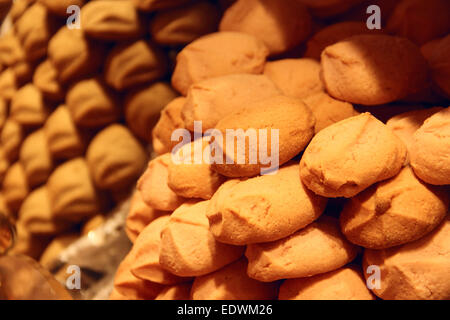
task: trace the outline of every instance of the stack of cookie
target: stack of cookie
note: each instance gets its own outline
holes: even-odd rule
[[[449,62],[450,3],[444,0],[362,1],[276,0],[236,0],[224,13],[217,32],[201,37],[184,47],[177,56],[171,84],[181,95],[166,105],[152,133],[154,150],[160,155],[150,162],[138,182],[127,221],[127,232],[134,246],[118,268],[111,299],[376,299],[450,299],[450,224],[449,215],[450,155]],[[368,29],[366,8],[374,2],[382,9],[381,29]],[[156,1],[135,1],[142,4]]]
[[[96,1],[74,0],[18,0],[13,3],[9,16],[13,26],[0,37],[0,181],[1,185],[0,206],[16,222],[18,237],[13,252],[26,254],[38,259],[49,242],[54,239],[41,259],[45,266],[53,253],[100,223],[104,215],[117,203],[127,197],[145,168],[149,157],[148,144],[151,140],[151,130],[158,120],[161,109],[179,95],[170,85],[169,79],[174,53],[186,44],[203,35],[217,30],[221,8],[218,4],[207,1],[154,1],[108,0]]]

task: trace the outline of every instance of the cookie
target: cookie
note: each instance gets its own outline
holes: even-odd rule
[[[8,68],[6,69],[0,73],[0,97],[6,100],[7,101],[11,101],[11,100],[14,96],[17,90],[17,80],[14,72],[12,68]]]
[[[435,228],[445,217],[449,208],[450,196],[445,188],[429,185],[419,180],[409,166],[402,169],[399,174],[392,178],[378,183],[349,200],[340,215],[340,221],[341,229],[347,239],[356,244],[370,249],[383,249],[407,243],[421,238]]]
[[[65,93],[64,89],[61,85],[58,80],[58,73],[51,61],[47,59],[45,61],[38,65],[33,76],[33,81],[32,81],[36,88],[40,90],[43,96],[48,99],[54,101],[61,101],[65,98]]]
[[[15,162],[10,166],[5,175],[3,182],[3,195],[6,203],[9,209],[14,212],[17,212],[30,191],[25,174],[23,167],[19,162]]]
[[[248,245],[245,254],[249,262],[247,272],[250,277],[259,281],[267,282],[289,278],[297,278],[308,277],[338,269],[353,260],[356,256],[359,248],[352,244],[342,235],[337,224],[337,220],[328,216],[324,216],[315,222],[285,238],[272,242]]]
[[[39,89],[32,84],[27,84],[18,90],[12,99],[11,104],[10,111],[10,115],[12,119],[16,121],[20,124],[26,126],[38,126],[42,125],[45,121],[49,113],[48,108],[44,102],[42,94]]]
[[[316,134],[306,149],[300,162],[300,176],[303,183],[311,190],[317,194],[328,197],[342,197],[351,198],[374,183],[393,177],[400,171],[406,160],[407,152],[404,143],[387,127],[369,113],[365,113],[340,121],[324,129]]]
[[[133,4],[140,10],[144,11],[145,12],[149,12],[158,10],[171,8],[176,7],[182,4],[189,2],[189,0],[132,0]]]
[[[317,196],[303,185],[297,175],[298,165],[291,162],[282,167],[275,175],[268,175],[241,181],[235,179],[225,182],[214,195],[207,210],[211,233],[221,242],[237,245],[274,241],[286,237],[309,224],[319,217],[325,208],[327,199]]]
[[[13,162],[18,159],[20,147],[24,139],[24,132],[22,127],[19,123],[12,119],[8,118],[5,123],[1,132],[0,139],[2,147],[2,151],[4,156],[9,162]]]

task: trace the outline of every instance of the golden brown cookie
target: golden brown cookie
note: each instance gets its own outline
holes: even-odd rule
[[[264,69],[264,74],[269,77],[278,88],[287,96],[303,99],[309,96],[323,91],[324,89],[322,82],[319,76],[320,68],[320,64],[316,61],[312,59],[306,59],[284,59],[275,61],[267,62]]]
[[[325,208],[327,199],[317,196],[306,188],[297,177],[298,165],[291,162],[282,167],[275,175],[268,175],[241,181],[236,179],[225,182],[214,195],[207,211],[211,232],[219,241],[237,245],[273,241],[283,238],[306,226],[319,217]]]
[[[311,95],[303,99],[303,101],[311,110],[316,120],[315,127],[315,133],[317,133],[323,129],[335,123],[348,118],[355,116],[359,114],[359,112],[355,110],[351,104],[347,102],[334,99],[325,92],[321,92]]]
[[[437,91],[450,99],[450,73],[446,67],[450,60],[450,35],[443,38],[437,39],[427,43],[421,47],[421,51],[424,56],[428,62],[431,70],[431,75],[434,83],[437,87]]]
[[[418,47],[408,40],[403,38],[384,35],[357,35],[327,47],[322,53],[321,57],[322,71],[322,77],[327,91],[332,97],[352,103],[367,105],[374,105],[386,103],[401,99],[419,92],[428,86],[428,66]]]
[[[50,202],[54,217],[65,220],[77,222],[85,218],[93,215],[101,211],[101,206],[98,192],[96,190],[90,176],[86,161],[82,158],[75,158],[64,163],[55,169],[48,179],[47,185]]]
[[[79,131],[75,125],[67,107],[65,105],[61,105],[53,111],[48,118],[43,128],[47,141],[48,147],[53,157],[59,159],[68,159],[83,155],[85,148],[85,137]]]
[[[22,203],[28,195],[30,190],[27,181],[23,167],[19,162],[14,162],[9,168],[5,175],[3,182],[3,193],[5,201],[9,209],[14,212],[18,211]]]
[[[380,271],[380,282],[381,286],[372,290],[378,297],[387,300],[446,300],[450,299],[450,283],[449,279],[450,261],[449,239],[450,235],[450,217],[448,214],[447,217],[441,225],[431,233],[417,241],[404,245],[382,250],[365,250],[363,265],[364,271],[370,266],[378,266]],[[372,273],[365,273],[365,278],[372,277]]]
[[[446,0],[401,0],[396,7],[387,24],[387,31],[396,35],[407,38],[419,45],[421,45],[429,41],[445,35],[450,32],[450,3]]]
[[[275,170],[280,166],[290,160],[304,149],[314,134],[315,119],[309,108],[299,99],[282,96],[275,96],[251,104],[242,110],[225,117],[217,123],[215,128],[220,132],[222,137],[214,138],[211,147],[214,151],[216,159],[212,165],[214,170],[227,177],[249,177]],[[246,134],[250,138],[245,138]]]
[[[297,278],[308,277],[327,272],[340,268],[354,259],[358,252],[358,247],[350,243],[340,232],[337,219],[327,216],[322,216],[320,219],[295,233],[285,238],[273,242],[254,244],[248,245],[245,254],[249,262],[247,272],[250,277],[259,281],[267,282],[289,278]]]
[[[58,78],[61,82],[66,83],[93,74],[99,69],[103,62],[103,46],[86,38],[82,29],[70,29],[64,26],[49,40],[48,51],[48,57],[58,72]]]
[[[130,201],[130,206],[126,220],[125,226],[125,230],[129,239],[134,243],[137,237],[148,224],[157,218],[163,215],[167,215],[167,212],[154,209],[146,204],[143,200],[141,194],[138,190],[135,190]]]
[[[257,74],[262,73],[267,55],[269,51],[261,41],[250,35],[234,32],[217,32],[199,38],[186,46],[177,56],[177,61],[175,69],[172,76],[172,86],[182,94],[186,95],[190,85],[206,79],[230,74],[243,73]]]
[[[0,148],[0,184],[2,183],[6,173],[8,169],[10,164],[8,160],[5,156],[2,148]]]
[[[166,285],[171,285],[184,282],[190,279],[178,277],[163,268],[159,261],[159,257],[161,248],[161,238],[160,234],[167,224],[169,220],[169,215],[165,215],[157,218],[145,227],[139,235],[133,245],[131,254],[134,255],[135,259],[131,265],[131,272],[138,278]]]
[[[243,74],[232,74],[204,80],[191,85],[188,91],[185,105],[182,110],[182,116],[184,120],[186,129],[194,132],[194,121],[201,121],[202,129],[203,132],[216,126],[219,121],[232,113],[240,111],[253,103],[281,94],[281,92],[269,78],[265,75]]]
[[[376,182],[384,180],[396,175],[405,163],[407,154],[405,145],[391,130],[369,113],[365,113],[340,121],[324,129],[317,134],[306,149],[300,162],[300,176],[303,183],[311,190],[320,195],[328,197],[352,197]]]
[[[308,11],[305,6],[298,1],[294,0],[273,1],[269,0],[238,0],[226,10],[221,20],[219,30],[240,32],[252,35],[263,41],[269,50],[271,55],[282,53],[302,43],[309,35],[311,31],[311,18]]]
[[[169,152],[150,161],[146,170],[137,182],[137,188],[141,194],[142,198],[146,204],[155,209],[165,211],[172,211],[179,207],[179,206],[187,200],[179,196],[170,189],[167,184],[168,180],[168,165],[172,160]]]
[[[278,299],[281,300],[375,300],[367,286],[359,270],[354,267],[344,267],[337,270],[315,276],[303,278],[291,279],[284,281],[280,288]]]
[[[435,228],[445,217],[449,209],[450,197],[446,188],[428,185],[417,178],[409,166],[402,169],[399,174],[392,178],[378,183],[349,200],[340,215],[341,229],[347,239],[356,244],[370,249],[383,249],[413,241],[421,238]]]
[[[47,140],[43,130],[41,129],[35,131],[26,137],[21,147],[20,152],[19,159],[23,167],[28,185],[33,188],[45,182],[49,176],[53,168],[53,162],[50,151],[48,147]]]
[[[1,132],[8,117],[9,110],[9,106],[5,99],[4,99],[0,97],[0,132]]]
[[[22,61],[10,67],[14,73],[16,81],[16,82],[19,86],[25,84],[29,82],[31,82],[32,79],[35,66],[35,62],[23,61]]]
[[[68,91],[66,97],[66,104],[74,122],[78,125],[84,127],[100,127],[117,121],[120,116],[120,103],[118,98],[114,92],[104,84],[100,77],[85,79],[74,84]]]
[[[206,212],[209,200],[200,202],[190,201],[182,205],[171,215],[168,223],[161,233],[161,246],[159,260],[161,266],[175,275],[187,277],[204,275],[213,272],[238,259],[243,255],[244,247],[234,246],[218,242],[210,231]]]
[[[415,173],[419,178],[428,183],[438,185],[445,185],[450,184],[450,161],[448,149],[450,146],[450,108],[447,107],[428,118],[419,129],[415,132],[411,146],[410,153],[411,166],[413,167]]]
[[[108,85],[119,91],[128,89],[134,86],[150,82],[162,78],[165,74],[167,70],[167,62],[162,50],[146,40],[139,40],[135,42],[120,44],[115,47],[109,54],[105,63],[105,79]]]
[[[191,143],[185,145],[176,153],[177,159],[169,163],[168,170],[168,186],[178,195],[187,198],[193,198],[210,199],[226,178],[211,169],[210,159],[197,159],[195,153],[201,151],[203,155],[210,146],[207,138],[202,139],[198,139]]]
[[[86,154],[86,158],[93,180],[98,187],[102,189],[118,189],[136,180],[143,171],[147,162],[147,156],[143,147],[127,128],[118,124],[112,124],[101,131],[94,137],[88,147]]]
[[[1,97],[7,101],[11,100],[15,94],[17,90],[17,83],[15,74],[12,68],[8,68],[1,72],[0,75],[0,97]]]
[[[320,61],[321,52],[327,47],[333,44],[341,41],[352,36],[362,34],[375,34],[383,32],[376,29],[372,30],[368,29],[366,23],[358,21],[345,21],[334,24],[327,26],[320,30],[316,33],[309,39],[307,43],[307,48],[304,57],[312,58]]]
[[[185,127],[184,121],[181,115],[182,109],[187,99],[183,97],[178,97],[166,105],[161,112],[160,118],[159,119],[152,131],[152,140],[153,148],[156,153],[161,154],[171,152],[174,147],[178,144],[178,141],[172,141],[171,138],[173,132],[177,129],[184,129]]]
[[[217,30],[219,19],[219,12],[217,6],[207,1],[198,1],[179,7],[167,10],[157,12],[150,23],[150,33],[154,41],[159,44],[174,46],[187,44],[202,36],[213,32]]]
[[[20,42],[18,38],[14,33],[13,30],[10,30],[1,36],[0,41],[0,60],[4,66],[13,66],[18,63],[25,61],[25,53]]]
[[[155,300],[189,300],[190,298],[190,292],[192,285],[191,281],[186,283],[178,284],[179,285],[166,286],[155,298]]]
[[[74,5],[81,7],[85,4],[85,0],[38,0],[38,2],[42,3],[51,13],[56,15],[61,16],[66,18],[68,15],[67,10],[69,6]]]
[[[443,109],[442,107],[434,107],[432,108],[419,110],[415,110],[399,114],[391,118],[386,122],[386,126],[392,130],[405,144],[408,150],[411,151],[411,146],[413,142],[413,136],[416,131],[421,127],[424,121],[435,113]]]
[[[246,272],[247,262],[245,258],[243,258],[221,269],[210,274],[198,277],[194,281],[191,291],[191,300],[270,300],[276,298],[278,287],[278,283],[263,283],[249,278]]]
[[[146,141],[151,141],[151,130],[155,125],[159,118],[161,110],[171,101],[176,98],[178,94],[165,82],[155,82],[150,85],[132,92],[127,95],[125,99],[125,107],[124,111],[127,124],[131,131],[136,135]]]
[[[30,192],[30,193],[23,202],[18,214],[20,223],[26,228],[28,232],[34,235],[54,235],[67,230],[72,226],[68,221],[60,221],[54,218],[50,207],[50,203],[46,186],[43,186]]]
[[[20,147],[22,143],[24,138],[24,134],[22,126],[14,120],[8,118],[5,123],[1,132],[0,138],[4,157],[10,162],[13,162],[18,159]]]
[[[10,15],[12,22],[16,22],[29,6],[35,2],[35,0],[15,0],[13,3],[12,7],[11,7],[9,15]]]
[[[36,70],[33,76],[33,84],[41,91],[43,96],[48,99],[56,101],[60,101],[64,99],[65,93],[63,88],[58,80],[58,73],[51,61],[47,59],[43,62],[37,66]]]
[[[49,111],[43,98],[42,94],[39,89],[32,84],[28,84],[21,88],[20,88],[14,96],[11,102],[10,113],[11,118],[21,124],[25,126],[38,126],[42,125],[45,121],[48,115]]]
[[[103,40],[125,40],[136,37],[141,34],[141,24],[137,10],[131,1],[120,1],[104,0],[102,1],[93,1],[86,4],[81,11],[81,18],[83,31],[90,37]]]

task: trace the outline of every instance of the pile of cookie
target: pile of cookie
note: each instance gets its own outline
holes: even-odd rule
[[[377,299],[450,299],[450,219],[448,214],[450,199],[450,72],[450,3],[445,0],[364,1],[360,0],[236,0],[224,13],[217,32],[201,37],[184,47],[177,56],[171,84],[181,95],[166,105],[152,133],[153,148],[160,155],[149,162],[146,170],[137,183],[126,225],[127,234],[134,245],[117,270],[111,299]],[[366,8],[375,3],[381,9],[382,29],[368,29]],[[259,135],[256,143],[244,134],[249,129],[257,133],[278,131],[277,140]],[[275,155],[279,168],[273,168],[262,155],[262,142],[266,143],[266,154]],[[217,132],[225,136],[229,129],[242,131],[231,140],[217,142]],[[235,144],[239,139],[247,143],[240,154]],[[150,0],[135,3],[164,3]],[[257,161],[250,155],[256,150]],[[180,137],[188,142],[180,145]]]
[[[169,78],[175,53],[180,48],[200,36],[217,30],[221,8],[218,4],[205,1],[158,1],[104,0],[100,1],[68,0],[16,0],[8,14],[13,26],[0,37],[0,181],[0,210],[7,213],[16,225],[17,237],[12,253],[22,253],[38,259],[42,255],[42,264],[46,266],[53,256],[63,248],[101,223],[109,210],[129,195],[146,166],[150,151],[147,146],[151,139],[151,130],[164,106],[179,95],[170,85]],[[81,8],[77,27],[76,11],[72,5]],[[48,251],[41,255],[48,244]]]

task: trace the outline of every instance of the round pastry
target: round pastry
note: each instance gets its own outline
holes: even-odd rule
[[[189,88],[185,105],[182,110],[182,115],[187,129],[194,132],[194,121],[201,121],[202,132],[204,132],[215,127],[220,120],[232,113],[240,111],[255,102],[261,101],[274,96],[280,95],[282,93],[266,75],[243,74],[233,74],[204,80],[194,84]]]
[[[321,58],[323,80],[327,91],[332,97],[352,103],[367,105],[375,105],[392,102],[420,92],[424,88],[428,87],[428,66],[418,47],[408,40],[403,38],[384,35],[357,35],[327,47],[322,53]]]
[[[320,216],[325,208],[328,199],[317,196],[306,188],[297,177],[298,165],[289,162],[274,175],[267,175],[240,181],[235,179],[225,182],[217,191],[211,200],[207,213],[211,232],[219,241],[236,245],[241,245],[253,243],[274,241],[283,238],[308,225]]]
[[[252,35],[263,41],[269,50],[271,55],[282,53],[302,43],[309,35],[311,31],[311,18],[309,13],[305,6],[298,1],[294,0],[273,1],[269,0],[238,0],[226,10],[221,20],[219,30],[240,32]]]
[[[339,229],[337,219],[327,216],[322,216],[320,219],[295,233],[285,238],[273,242],[254,244],[248,245],[245,254],[249,262],[247,272],[250,277],[259,281],[267,282],[289,278],[297,278],[308,277],[338,269],[353,260],[356,256],[358,252],[358,247],[350,243],[342,234]]]
[[[244,257],[215,272],[202,276],[196,278],[192,286],[191,295],[191,300],[271,300],[276,298],[278,287],[278,283],[263,283],[249,278],[246,272],[247,262]]]
[[[415,132],[411,146],[410,153],[411,166],[412,166],[416,175],[425,182],[436,185],[445,185],[450,184],[450,160],[448,150],[450,146],[450,108],[447,107],[428,118],[419,129]]]
[[[86,154],[86,160],[95,184],[102,189],[118,189],[133,182],[143,171],[147,162],[147,156],[144,149],[137,140],[126,127],[118,124],[112,124],[98,133],[92,140],[88,147]]]
[[[201,37],[184,47],[177,56],[177,61],[175,69],[172,76],[172,86],[182,94],[186,95],[190,85],[205,79],[224,75],[240,73],[248,73],[257,74],[262,73],[267,55],[268,51],[264,44],[259,40],[250,35],[234,32],[217,32]]]
[[[200,202],[190,201],[185,203],[173,212],[168,223],[161,233],[161,246],[159,260],[161,266],[175,275],[187,277],[204,275],[213,272],[238,259],[243,255],[244,247],[234,246],[218,242],[210,231],[206,212],[209,200]]]
[[[379,289],[375,287],[371,290],[379,297],[386,300],[450,300],[450,276],[449,272],[450,268],[450,243],[448,240],[450,236],[450,217],[448,214],[447,217],[441,225],[428,235],[412,243],[383,250],[365,250],[363,265],[364,271],[370,266],[378,266],[380,273],[380,285]],[[365,273],[365,277],[370,281],[369,277],[373,277],[371,273]]]
[[[127,124],[131,131],[140,138],[146,141],[151,141],[151,131],[158,120],[161,110],[171,101],[177,97],[177,93],[166,82],[157,82],[151,84],[148,86],[132,92],[127,95],[125,99],[125,109],[124,111]]]
[[[158,210],[167,211],[172,211],[179,207],[186,199],[179,196],[170,189],[167,184],[168,180],[168,164],[172,161],[171,154],[167,153],[150,161],[146,170],[137,182],[137,188],[141,194],[142,198],[147,205]]]
[[[399,174],[392,178],[378,183],[349,200],[340,215],[341,229],[347,239],[356,244],[370,249],[382,249],[410,242],[421,238],[435,228],[445,217],[449,209],[450,197],[446,188],[428,185],[419,180],[409,166],[402,169]]]
[[[212,166],[215,171],[227,177],[249,177],[270,172],[276,170],[303,150],[309,142],[314,133],[315,118],[309,108],[299,99],[282,96],[275,96],[251,104],[241,111],[237,111],[219,121],[215,127],[220,133],[220,137],[212,133],[213,139],[211,144],[214,151],[214,160]]]
[[[280,287],[278,299],[281,300],[375,300],[367,286],[359,270],[353,267],[345,267],[340,269],[311,277],[292,279],[286,279]]]
[[[311,190],[320,195],[328,197],[352,197],[376,182],[384,180],[396,175],[405,163],[407,154],[405,145],[391,130],[369,113],[363,114],[340,121],[324,129],[317,134],[306,149],[300,162],[300,176],[303,183]]]

